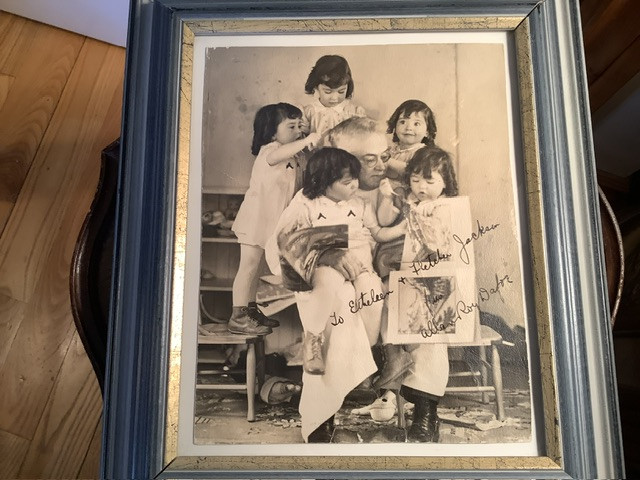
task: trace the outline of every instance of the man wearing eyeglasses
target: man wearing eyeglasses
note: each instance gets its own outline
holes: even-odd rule
[[[371,326],[365,307],[355,314],[347,308],[342,311],[344,318],[339,313],[354,298],[352,283],[365,269],[353,253],[343,248],[328,249],[323,253],[313,253],[313,233],[309,231],[301,233],[308,236],[285,236],[291,243],[280,252],[280,256],[288,257],[287,249],[306,248],[312,252],[297,260],[297,267],[280,262],[283,277],[301,275],[300,279],[308,283],[313,277],[313,293],[309,295],[297,295],[298,309],[302,315],[305,311],[318,315],[318,309],[334,312],[335,328],[330,328],[321,348],[304,349],[305,362],[318,361],[326,367],[321,375],[304,375],[300,408],[303,438],[309,442],[331,442],[334,433],[333,416],[340,408],[347,394],[376,371],[370,347],[370,336],[366,331],[376,330],[375,338],[379,335],[380,323]],[[329,132],[325,144],[347,151],[359,159],[361,166],[358,195],[376,211],[382,196],[378,190],[385,176],[389,152],[386,135],[377,122],[368,118],[355,117],[344,121]],[[416,368],[404,379],[403,392],[415,406],[413,433],[409,439],[416,441],[437,441],[434,420],[438,418],[433,410],[429,416],[428,402],[423,395],[443,396],[448,376],[447,350],[423,344],[412,352]],[[278,263],[271,255],[267,254],[270,267],[275,273]],[[333,273],[330,278],[317,278],[320,270]],[[279,224],[274,237],[281,231],[290,231]],[[305,357],[318,355],[325,357],[320,359]],[[376,242],[371,238],[372,252]],[[331,269],[318,269],[325,266]]]
[[[410,371],[402,380],[401,394],[415,405],[412,425],[408,433],[408,441],[429,442],[437,442],[439,438],[439,421],[437,415],[437,405],[445,390],[448,379],[449,368],[447,346],[443,344],[422,344],[413,349],[411,354],[414,364]],[[379,189],[381,182],[385,179],[386,163],[389,159],[389,148],[385,134],[374,120],[367,118],[358,118],[354,117],[343,122],[329,132],[327,140],[331,146],[344,149],[358,158],[362,167],[359,179],[359,196],[369,202],[376,212],[382,196]],[[360,271],[357,260],[351,257],[347,251],[342,256],[336,255],[326,255],[319,261],[340,271],[347,280],[354,278]]]

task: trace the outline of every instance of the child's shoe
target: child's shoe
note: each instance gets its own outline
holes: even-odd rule
[[[249,314],[257,320],[262,325],[272,328],[279,327],[280,323],[276,320],[270,318],[263,314],[258,307],[256,302],[248,302],[248,309],[250,310]]]
[[[350,414],[357,415],[371,415],[372,410],[385,411],[386,415],[390,413],[389,418],[393,417],[397,407],[396,402],[396,397],[394,392],[388,389],[382,396],[378,397],[375,401],[368,405],[360,408],[352,409]]]
[[[317,375],[321,375],[325,373],[324,353],[323,352],[324,336],[322,332],[318,335],[306,331],[303,344],[303,365],[304,369],[308,374]]]
[[[232,315],[227,325],[227,328],[229,332],[237,334],[258,335],[265,335],[269,334],[273,331],[270,327],[263,325],[257,320],[248,307],[233,307]]]

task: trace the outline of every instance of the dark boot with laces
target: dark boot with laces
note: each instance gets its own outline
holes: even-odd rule
[[[232,315],[227,325],[228,331],[235,334],[258,335],[266,335],[272,332],[271,328],[260,323],[252,312],[248,307],[233,307]]]
[[[280,327],[280,323],[276,320],[270,318],[263,314],[258,307],[256,302],[249,302],[248,304],[249,314],[253,317],[257,319],[260,324],[272,328]]]
[[[401,390],[403,397],[414,404],[413,421],[407,434],[407,438],[408,442],[435,443],[439,442],[439,433],[440,421],[437,414],[438,401],[420,394],[416,390],[403,386]]]

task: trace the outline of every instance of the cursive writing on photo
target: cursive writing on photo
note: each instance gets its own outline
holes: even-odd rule
[[[428,299],[431,304],[436,304],[444,298],[444,295],[436,295],[431,297],[428,298]]]
[[[344,320],[342,316],[338,316],[335,312],[329,317],[333,320],[331,320],[331,324],[332,326],[336,326],[344,323]]]
[[[481,225],[479,220],[477,220],[477,231],[472,232],[471,236],[463,240],[456,234],[453,234],[452,237],[461,247],[459,252],[460,258],[467,266],[470,262],[469,254],[467,250],[467,245],[499,227],[501,224],[494,224],[486,226]]]
[[[451,325],[455,325],[461,319],[463,315],[468,315],[480,309],[480,304],[486,302],[498,294],[503,302],[501,290],[506,286],[514,283],[508,274],[501,277],[500,278],[496,272],[495,277],[496,282],[494,286],[488,288],[482,287],[478,289],[477,301],[469,303],[461,300],[456,303],[456,311],[453,317],[449,319],[448,324],[443,322],[436,325],[429,319],[427,326],[420,329],[420,333],[424,339],[430,337],[434,334],[440,333]]]
[[[496,287],[484,288],[478,289],[478,298],[476,302],[467,303],[463,301],[458,301],[456,307],[456,312],[457,314],[454,320],[456,321],[460,319],[462,314],[470,314],[475,310],[479,310],[479,305],[490,300],[493,296],[497,294],[501,296],[501,290],[508,284],[513,284],[513,283],[508,274],[499,279],[498,274],[495,274],[496,283]]]
[[[507,274],[500,279],[496,273],[495,275],[495,286],[488,288],[490,289],[482,288],[478,289],[478,296],[480,301],[484,302],[490,299],[493,295],[498,294],[502,302],[504,303],[504,299],[502,296],[501,290],[505,287],[505,284],[512,284],[513,282]]]
[[[372,288],[369,292],[362,292],[355,300],[349,301],[349,305],[351,313],[356,313],[360,310],[365,307],[370,306],[377,302],[384,301],[393,291],[389,291],[385,293],[376,293]]]
[[[425,261],[416,261],[412,262],[410,269],[416,274],[422,271],[427,271],[439,264],[441,261],[450,259],[452,255],[449,253],[441,253],[439,249],[435,251],[428,254]]]

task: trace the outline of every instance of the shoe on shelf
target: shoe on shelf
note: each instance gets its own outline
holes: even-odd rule
[[[270,318],[263,314],[263,313],[258,307],[256,302],[248,302],[249,315],[255,318],[260,324],[271,328],[275,328],[280,326],[279,321]]]
[[[235,334],[258,335],[266,335],[272,333],[272,329],[269,327],[261,324],[251,314],[249,307],[233,307],[232,315],[228,322],[227,327],[228,331]]]
[[[325,373],[325,368],[323,347],[324,343],[324,336],[322,332],[316,335],[311,332],[306,332],[305,335],[303,345],[303,367],[305,372],[314,375],[321,375]]]

